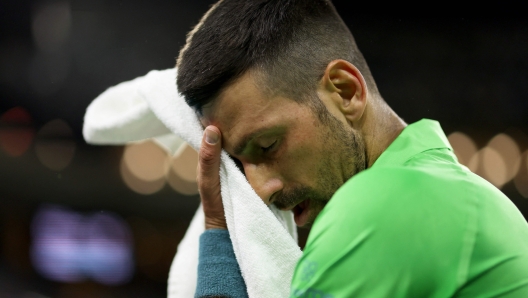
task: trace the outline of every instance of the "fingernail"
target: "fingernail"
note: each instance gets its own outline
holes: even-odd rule
[[[205,131],[205,138],[206,142],[212,145],[216,144],[218,142],[219,138],[218,134],[215,131],[207,129]]]

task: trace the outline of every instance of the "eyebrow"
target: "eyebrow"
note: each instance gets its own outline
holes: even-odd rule
[[[241,155],[246,149],[246,148],[251,141],[258,136],[262,134],[270,129],[269,127],[264,127],[246,135],[242,137],[240,141],[234,146],[234,155]]]

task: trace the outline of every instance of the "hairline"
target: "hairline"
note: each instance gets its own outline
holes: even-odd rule
[[[245,75],[254,76],[264,82],[264,84],[255,84],[255,87],[269,100],[275,97],[281,96],[285,99],[292,101],[298,104],[309,108],[312,112],[323,125],[327,125],[332,121],[327,118],[334,117],[330,112],[317,93],[317,83],[314,83],[313,87],[304,92],[300,91],[286,92],[280,88],[273,88],[272,84],[268,78],[271,74],[262,69],[262,67],[253,66],[239,75],[232,78],[215,93],[217,94],[204,105],[200,109],[195,111],[200,120],[205,119],[204,110],[211,108],[216,103],[224,91],[232,86]],[[325,74],[323,73],[321,77]]]

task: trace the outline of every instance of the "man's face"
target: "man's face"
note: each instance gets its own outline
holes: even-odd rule
[[[293,211],[296,224],[300,226],[310,226],[338,188],[348,180],[351,176],[365,168],[365,148],[361,136],[344,123],[339,121],[327,111],[323,121],[308,104],[303,104],[280,96],[268,97],[256,85],[255,77],[248,72],[229,86],[209,105],[204,108],[202,122],[204,126],[213,125],[219,128],[222,133],[222,146],[237,162],[245,174],[251,186],[266,204],[275,204],[279,209]]]

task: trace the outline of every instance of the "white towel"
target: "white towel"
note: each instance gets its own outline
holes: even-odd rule
[[[267,207],[253,190],[242,173],[237,168],[226,152],[222,151],[220,168],[221,190],[227,224],[236,257],[246,284],[249,297],[288,297],[294,268],[301,255],[301,251],[297,244],[297,235],[292,213],[281,211],[273,206]],[[198,151],[201,142],[203,130],[195,114],[176,90],[176,68],[160,71],[151,71],[145,76],[111,87],[95,99],[89,106],[85,115],[83,133],[87,142],[94,144],[121,144],[142,139],[156,137],[170,133],[177,135]],[[178,251],[169,272],[168,297],[194,297],[196,282],[199,235],[204,231],[203,212],[199,208],[184,238],[178,246]]]

